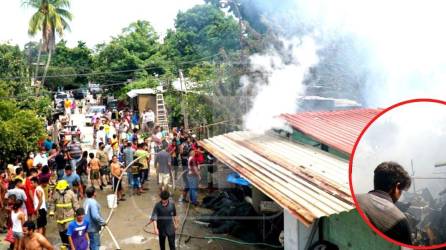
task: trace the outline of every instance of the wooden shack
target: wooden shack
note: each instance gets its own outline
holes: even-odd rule
[[[156,114],[157,110],[156,101],[156,96],[157,90],[149,88],[146,88],[142,89],[135,89],[128,92],[127,95],[129,98],[129,106],[134,110],[138,110],[140,114],[145,110],[152,109],[152,111]]]

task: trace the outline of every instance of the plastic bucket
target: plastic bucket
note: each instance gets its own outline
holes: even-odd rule
[[[108,208],[113,209],[111,208],[116,208],[117,206],[117,196],[114,194],[109,194],[111,195],[107,195],[107,200]]]

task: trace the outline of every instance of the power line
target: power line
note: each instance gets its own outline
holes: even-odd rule
[[[32,95],[14,96],[0,96],[0,100],[9,100],[7,99],[16,100],[23,100],[32,97],[41,97],[45,95],[38,95],[34,94]],[[101,87],[105,87],[114,86],[120,85],[129,84],[129,82],[118,82],[114,83],[101,85]],[[47,93],[54,94],[58,93],[58,91],[47,91]],[[82,88],[78,88],[76,89],[69,89],[69,91],[78,90],[84,89]]]
[[[49,75],[45,77],[47,78],[68,77],[86,76],[97,75],[117,74],[122,73],[127,73],[141,71],[153,69],[161,68],[161,66],[153,66],[151,67],[147,67],[135,69],[124,70],[112,71],[104,72],[82,73],[71,74]],[[217,53],[217,54],[212,55],[200,58],[200,59],[193,60],[181,62],[176,63],[176,65],[184,65],[191,64],[197,62],[205,61],[204,59],[212,58],[217,56],[221,53]],[[12,80],[25,79],[30,78],[27,76],[19,76],[15,77],[12,77],[0,78],[0,80]],[[38,76],[37,78],[42,78],[42,76]]]

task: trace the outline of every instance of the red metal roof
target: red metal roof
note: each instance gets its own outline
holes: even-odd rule
[[[281,115],[292,127],[307,136],[324,144],[350,155],[356,140],[362,130],[367,124],[371,120],[383,110],[381,109],[355,109],[353,110],[332,111],[322,112],[305,112],[293,114],[285,114]]]

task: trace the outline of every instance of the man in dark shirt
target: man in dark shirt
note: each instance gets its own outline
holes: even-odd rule
[[[75,137],[73,137],[71,143],[69,143],[67,147],[69,159],[70,159],[70,164],[74,172],[75,170],[76,172],[77,162],[81,160],[82,153],[82,148],[80,143],[76,141]]]
[[[376,228],[389,237],[399,242],[412,245],[411,232],[408,220],[404,214],[396,207],[395,202],[397,202],[401,195],[403,190],[407,190],[411,184],[411,179],[406,171],[398,163],[392,162],[384,162],[379,164],[374,171],[374,190],[373,190],[366,194],[361,194],[356,197],[359,204],[359,207],[365,214],[370,221]]]
[[[155,160],[155,169],[156,167],[158,173],[159,185],[160,191],[167,190],[170,182],[170,178],[172,173],[171,164],[171,157],[164,146],[162,146],[160,152],[156,153]]]
[[[146,225],[150,225],[154,221],[154,231],[159,237],[160,250],[165,250],[165,240],[167,236],[169,244],[169,250],[175,250],[175,232],[178,227],[178,220],[174,203],[169,199],[170,195],[168,191],[162,191],[160,195],[161,201],[155,205],[149,223]]]

